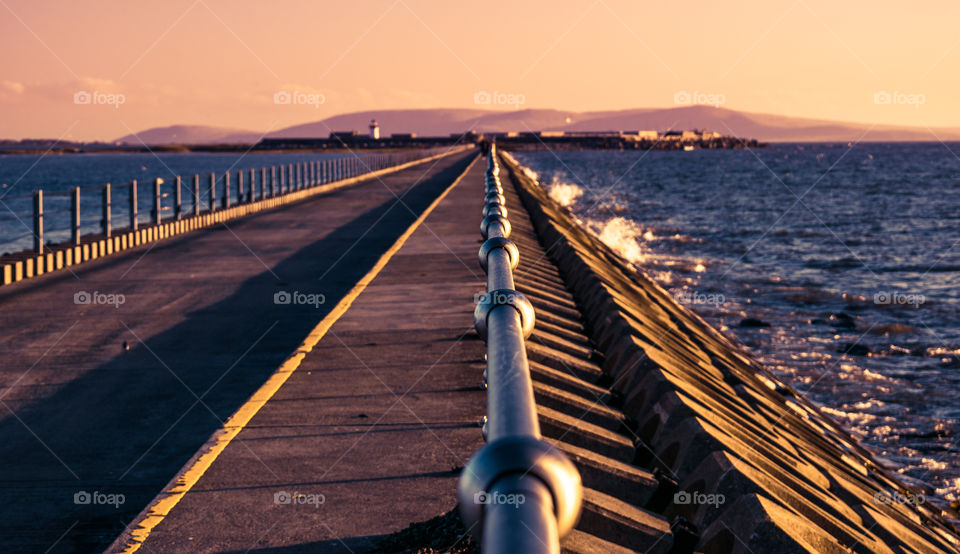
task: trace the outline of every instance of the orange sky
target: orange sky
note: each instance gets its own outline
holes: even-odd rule
[[[960,126],[960,2],[748,1],[744,2],[532,1],[367,0],[319,1],[188,0],[140,1],[0,0],[0,138],[47,137],[83,140],[112,139],[136,130],[177,123],[214,125],[266,131],[350,111],[387,108],[472,107],[478,90],[522,95],[525,108],[591,110],[673,106],[678,90],[722,97],[726,108],[841,120],[929,126]],[[306,104],[275,104],[273,94],[282,90],[299,92]],[[901,103],[876,104],[875,93],[900,93]],[[88,104],[75,104],[75,93],[98,92]]]

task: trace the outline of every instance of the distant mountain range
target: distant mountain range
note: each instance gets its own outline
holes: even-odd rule
[[[425,109],[365,111],[338,115],[320,121],[297,125],[269,133],[266,137],[303,138],[328,137],[331,132],[357,130],[365,133],[371,119],[377,119],[384,137],[394,133],[416,133],[421,136],[441,136],[473,130],[480,132],[513,131],[587,131],[684,130],[701,129],[768,142],[932,141],[960,140],[960,128],[926,128],[831,121],[735,111],[729,109],[698,105],[670,108],[635,109],[615,111],[579,112],[539,109],[500,111],[472,109]],[[258,132],[206,126],[177,125],[150,129],[122,137],[118,141],[130,144],[224,144],[257,142],[263,135]]]
[[[164,127],[155,127],[122,137],[116,141],[131,145],[200,144],[244,144],[258,142],[262,137],[262,133],[237,129],[198,125],[175,125]]]

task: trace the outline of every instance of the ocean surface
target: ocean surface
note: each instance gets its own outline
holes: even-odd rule
[[[70,190],[78,185],[81,189],[81,229],[84,234],[100,232],[102,184],[111,183],[112,224],[114,229],[129,226],[129,185],[135,178],[138,182],[138,222],[149,222],[153,201],[153,179],[163,178],[163,206],[172,207],[173,182],[176,175],[182,178],[182,204],[186,213],[192,213],[192,175],[200,174],[200,202],[202,210],[207,208],[209,199],[209,173],[217,173],[216,194],[218,205],[223,197],[223,172],[231,171],[231,200],[236,201],[236,172],[246,170],[348,156],[343,153],[327,154],[305,153],[88,153],[90,154],[0,155],[0,253],[16,252],[33,247],[32,212],[32,192],[37,189],[44,190],[45,241],[62,242],[70,238]],[[249,191],[249,175],[245,172],[244,181]],[[257,188],[259,192],[260,174],[257,170]],[[166,211],[165,218],[173,213]]]
[[[755,150],[521,152],[515,158],[536,173],[553,198],[568,206],[581,222],[705,319],[747,347],[778,376],[821,406],[906,480],[924,488],[926,497],[940,506],[960,498],[960,216],[960,144],[873,144],[783,144]]]

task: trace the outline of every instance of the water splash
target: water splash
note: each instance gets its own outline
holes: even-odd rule
[[[645,231],[642,227],[633,221],[622,217],[615,217],[604,222],[592,220],[588,221],[589,228],[597,235],[599,239],[628,261],[635,264],[642,263],[647,259],[639,243],[643,238]]]
[[[553,176],[553,182],[548,188],[548,193],[550,197],[564,207],[568,207],[574,204],[584,193],[583,189],[577,185],[559,181],[558,176]]]

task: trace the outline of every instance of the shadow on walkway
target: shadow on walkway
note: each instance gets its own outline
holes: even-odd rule
[[[472,156],[458,157],[458,161],[432,175],[402,196],[409,210],[394,199],[357,216],[347,224],[271,268],[282,282],[266,271],[240,284],[232,295],[218,303],[189,313],[185,321],[152,337],[67,384],[50,398],[13,415],[0,406],[4,419],[0,424],[0,534],[4,551],[43,551],[59,540],[53,552],[89,552],[103,550],[154,497],[202,445],[273,372],[313,328],[443,190],[465,169]],[[323,294],[326,302],[320,306],[276,305],[273,294],[282,291]],[[97,504],[76,504],[74,494],[83,491],[124,496],[120,506]]]

